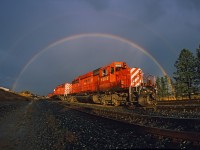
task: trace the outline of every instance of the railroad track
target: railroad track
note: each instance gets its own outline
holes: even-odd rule
[[[134,114],[121,112],[113,111],[106,109],[103,107],[98,108],[88,107],[87,105],[71,104],[64,102],[58,102],[61,104],[70,109],[72,109],[80,112],[85,113],[99,117],[101,117],[119,122],[127,123],[132,125],[138,132],[150,133],[153,135],[157,137],[167,137],[173,139],[174,142],[184,141],[188,141],[192,142],[192,144],[196,146],[200,146],[200,132],[198,131],[191,130],[194,126],[190,126],[188,131],[184,129],[185,130],[176,127],[180,127],[179,125],[185,124],[190,125],[199,125],[200,123],[200,119],[193,118],[187,119],[189,118],[182,118],[184,119],[168,117],[153,116]],[[168,129],[167,129],[165,125],[172,123],[172,127]],[[155,124],[151,124],[154,122],[158,123],[156,128]],[[175,125],[174,129],[172,129],[173,125]],[[188,128],[188,126],[185,127]]]
[[[157,106],[173,106],[171,105],[178,106],[200,106],[200,99],[193,99],[191,100],[167,100],[157,101]]]
[[[200,99],[194,99],[190,100],[172,100],[166,101],[168,100],[163,101],[165,100],[161,101],[157,101],[157,103],[154,109],[159,110],[165,109],[166,110],[175,110],[184,111],[182,112],[188,111],[199,112],[200,110]]]

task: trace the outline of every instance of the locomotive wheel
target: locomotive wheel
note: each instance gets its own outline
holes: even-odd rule
[[[145,106],[146,104],[146,96],[142,95],[140,95],[138,99],[138,104],[142,106]]]
[[[119,106],[120,105],[120,101],[119,103],[117,99],[120,97],[118,95],[114,94],[112,96],[112,104],[115,106]]]
[[[93,103],[100,103],[100,101],[98,95],[93,95],[92,98]]]
[[[69,99],[70,102],[74,102],[73,97],[70,97],[70,101]]]
[[[114,106],[119,106],[121,104],[117,101],[118,100],[114,98],[113,97],[112,102]]]
[[[114,106],[119,106],[120,104],[116,99],[114,102]]]
[[[144,94],[146,95],[141,95],[138,100],[138,103],[143,106],[152,105],[155,103],[153,99],[152,100],[149,94]]]
[[[70,96],[68,99],[69,102],[77,102],[77,98],[74,96]]]
[[[105,99],[102,99],[101,102],[102,105],[106,105],[106,103]]]
[[[78,102],[77,98],[75,97],[73,97],[73,102]]]

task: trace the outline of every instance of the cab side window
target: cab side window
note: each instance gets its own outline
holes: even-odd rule
[[[111,74],[114,74],[114,67],[111,67]]]
[[[121,67],[116,67],[116,72],[119,71],[120,71]]]
[[[103,69],[103,75],[101,76],[106,76],[107,74],[107,70],[105,69]]]

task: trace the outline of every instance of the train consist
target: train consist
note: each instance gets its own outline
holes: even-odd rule
[[[145,75],[140,68],[131,68],[124,62],[112,62],[112,63],[89,72],[83,75],[77,77],[70,83],[66,83],[59,85],[54,89],[53,93],[48,94],[48,97],[52,98],[54,97],[58,97],[62,100],[65,100],[69,102],[83,102],[101,104],[105,105],[110,104],[116,106],[124,104],[128,105],[143,106],[150,105],[154,104],[155,100],[156,92],[156,84],[155,77],[150,75]]]

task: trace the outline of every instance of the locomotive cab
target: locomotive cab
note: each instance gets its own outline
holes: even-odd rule
[[[126,87],[128,88],[128,82],[130,82],[128,72],[127,64],[124,62],[114,62],[109,65],[101,68],[100,71],[100,79],[99,86],[100,86],[99,90],[101,91],[110,90],[112,91],[113,87],[116,91],[117,88],[119,90]]]

